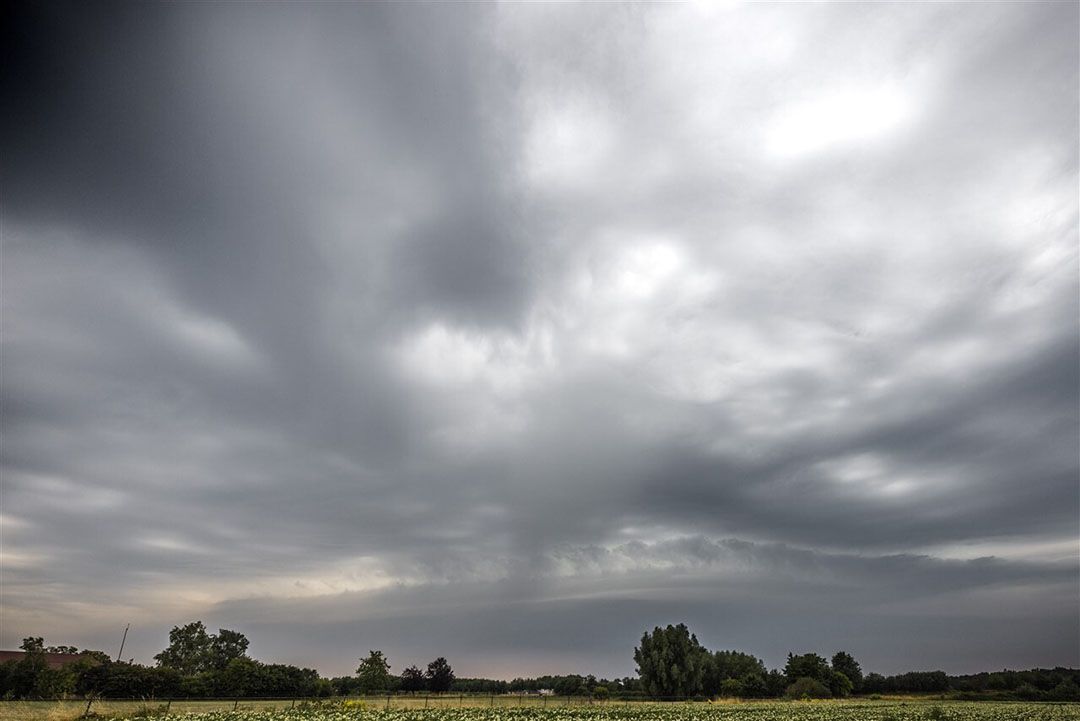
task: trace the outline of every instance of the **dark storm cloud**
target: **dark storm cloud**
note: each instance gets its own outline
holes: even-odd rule
[[[740,646],[780,663],[785,652],[842,642],[873,667],[1075,664],[1078,508],[1077,51],[1075,5],[653,7],[113,4],[37,4],[5,8],[3,156],[3,430],[4,646],[34,632],[57,642],[109,646],[112,630],[129,620],[142,630],[132,646],[144,661],[163,645],[169,625],[199,617],[250,633],[255,653],[343,672],[371,645],[409,664],[442,652],[471,672],[495,675],[569,669],[629,674],[631,647],[644,627],[685,619],[714,647]]]

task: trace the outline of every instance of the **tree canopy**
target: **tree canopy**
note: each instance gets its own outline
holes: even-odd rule
[[[652,633],[646,632],[642,637],[640,646],[635,649],[634,658],[645,689],[651,696],[686,697],[699,695],[702,691],[708,661],[707,653],[684,623],[676,626],[670,625],[664,628],[655,627]]]
[[[439,657],[428,664],[426,674],[428,689],[433,692],[438,693],[449,691],[453,683],[455,677],[451,667],[445,658]]]
[[[188,676],[209,671],[223,671],[233,659],[245,658],[249,642],[243,633],[220,628],[218,634],[208,634],[203,623],[199,620],[185,625],[173,627],[169,635],[169,646],[154,657],[159,667],[176,670],[183,675]]]
[[[389,671],[390,665],[381,650],[370,650],[367,658],[361,659],[357,672],[360,690],[364,693],[371,693],[388,689],[391,684],[391,677]]]

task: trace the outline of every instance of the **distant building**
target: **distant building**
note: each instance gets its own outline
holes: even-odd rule
[[[52,669],[58,669],[70,664],[86,659],[87,657],[80,654],[58,653],[51,653],[45,652],[44,655],[47,666]],[[25,652],[21,650],[13,651],[0,650],[0,663],[11,661],[19,662],[25,657]]]
[[[542,696],[554,696],[555,694],[554,689],[539,689],[538,694]]]

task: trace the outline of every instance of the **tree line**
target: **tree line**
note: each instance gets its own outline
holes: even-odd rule
[[[863,674],[861,666],[849,652],[837,651],[829,661],[816,653],[789,654],[784,668],[768,670],[761,659],[740,651],[708,651],[684,623],[655,629],[644,634],[634,654],[640,680],[647,694],[652,697],[681,698],[715,697],[770,698],[823,698],[894,693],[957,693],[963,697],[976,698],[989,692],[998,692],[998,696],[1029,700],[1080,700],[1080,670],[1063,668],[1014,671],[950,677],[942,671],[915,671],[889,676],[873,673]]]
[[[168,646],[154,657],[154,666],[111,660],[105,652],[66,646],[46,646],[41,636],[23,639],[21,659],[0,664],[0,697],[5,699],[104,698],[304,698],[374,694],[461,693],[469,694],[552,693],[562,696],[590,696],[598,699],[739,697],[744,698],[820,698],[883,694],[949,693],[961,698],[1010,698],[1028,700],[1080,700],[1080,670],[1060,668],[950,676],[941,671],[917,671],[888,676],[866,673],[851,654],[839,650],[829,660],[815,653],[789,654],[783,669],[768,669],[762,660],[739,650],[708,651],[683,623],[647,631],[634,651],[638,675],[615,680],[572,674],[512,679],[458,678],[446,658],[438,657],[421,668],[413,664],[392,675],[390,661],[379,649],[360,659],[355,675],[324,679],[315,669],[260,662],[247,655],[249,640],[241,633],[225,629],[210,634],[200,620],[171,629]],[[73,660],[60,668],[49,667],[48,653],[69,654]]]

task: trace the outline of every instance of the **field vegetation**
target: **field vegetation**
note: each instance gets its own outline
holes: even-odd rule
[[[599,702],[565,705],[555,702],[543,707],[537,699],[528,699],[524,707],[486,706],[473,699],[461,706],[444,705],[424,707],[413,702],[387,708],[378,700],[328,700],[295,704],[269,701],[247,702],[223,708],[221,702],[187,702],[169,707],[110,703],[104,704],[93,717],[102,721],[277,721],[1073,721],[1080,720],[1080,703],[970,702],[930,700],[824,700],[728,702]],[[4,702],[4,721],[73,721],[80,713],[74,707],[40,702]]]

